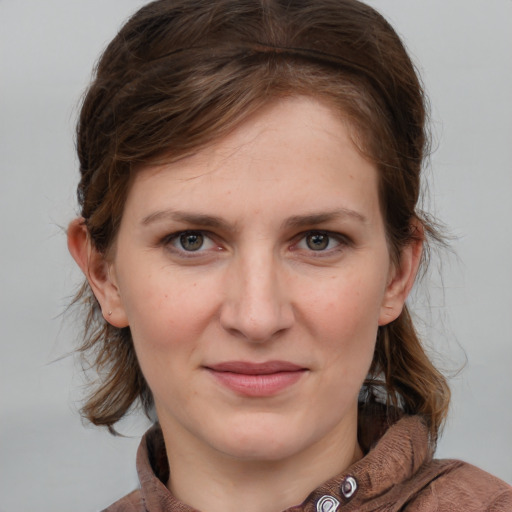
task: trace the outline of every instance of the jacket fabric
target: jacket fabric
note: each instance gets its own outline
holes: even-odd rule
[[[364,436],[375,435],[380,439],[371,441],[368,453],[344,472],[328,481],[311,493],[302,504],[289,508],[287,512],[512,512],[512,486],[469,464],[456,460],[437,460],[432,458],[428,431],[423,421],[417,415],[400,418],[381,435],[373,424],[373,432]],[[165,485],[169,478],[169,471],[162,432],[156,424],[144,435],[137,454],[137,469],[141,487],[106,509],[105,512],[198,512],[173,496]],[[372,430],[372,425],[370,421],[367,426]]]

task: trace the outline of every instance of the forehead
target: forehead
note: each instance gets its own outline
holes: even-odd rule
[[[300,204],[318,207],[325,203],[332,207],[372,209],[377,201],[377,178],[375,166],[361,155],[353,143],[351,130],[345,119],[335,110],[325,103],[313,98],[300,96],[280,100],[269,104],[247,119],[227,136],[187,157],[168,164],[149,166],[138,171],[127,199],[127,210],[136,207],[140,209],[163,208],[175,204],[220,210],[226,207],[226,202],[269,206],[268,201],[273,200],[297,208]]]

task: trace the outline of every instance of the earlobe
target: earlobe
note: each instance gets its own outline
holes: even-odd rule
[[[112,266],[98,250],[92,244],[83,218],[76,218],[69,224],[67,232],[67,240],[69,252],[84,274],[94,294],[100,305],[104,317],[108,322],[116,327],[125,327],[129,325],[114,276],[113,277]]]
[[[390,273],[390,278],[386,288],[379,318],[379,326],[384,326],[397,319],[402,311],[406,300],[414,284],[422,256],[423,242],[422,237],[411,241],[408,245],[403,248],[398,265],[394,265]]]

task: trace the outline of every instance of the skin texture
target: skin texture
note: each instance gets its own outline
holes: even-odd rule
[[[301,502],[311,490],[362,456],[357,441],[357,397],[372,360],[378,326],[389,323],[399,315],[414,280],[421,252],[420,242],[404,248],[399,268],[391,264],[378,197],[376,168],[357,151],[344,120],[327,105],[313,98],[294,97],[267,105],[227,137],[176,163],[140,169],[129,193],[116,243],[108,261],[93,250],[79,218],[69,226],[69,249],[88,278],[107,320],[118,327],[130,326],[139,362],[153,395],[166,444],[172,475],[171,489],[180,499],[205,512],[221,510],[281,510]],[[251,377],[229,374],[227,385],[224,372],[212,371],[220,364],[233,361],[247,363],[287,362],[300,368],[294,374]]]

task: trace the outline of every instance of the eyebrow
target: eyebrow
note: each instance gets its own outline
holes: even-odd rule
[[[229,230],[234,230],[234,226],[224,220],[220,217],[211,215],[173,210],[160,210],[147,215],[142,219],[141,224],[145,226],[160,221],[170,220],[183,223],[218,229]],[[285,228],[300,228],[306,226],[316,225],[345,218],[349,218],[365,224],[368,222],[367,218],[357,211],[345,208],[340,208],[334,210],[309,213],[310,214],[292,216],[284,221],[282,226]]]
[[[344,218],[349,218],[365,224],[368,222],[368,219],[363,215],[357,211],[345,208],[340,208],[334,210],[303,215],[293,216],[286,220],[283,224],[285,228],[298,228],[310,225],[316,225],[332,221],[340,220]]]
[[[219,217],[207,214],[193,213],[171,210],[161,210],[152,213],[143,218],[141,223],[144,225],[148,225],[163,220],[170,220],[194,225],[198,225],[206,227],[227,230],[231,228],[231,225]]]

